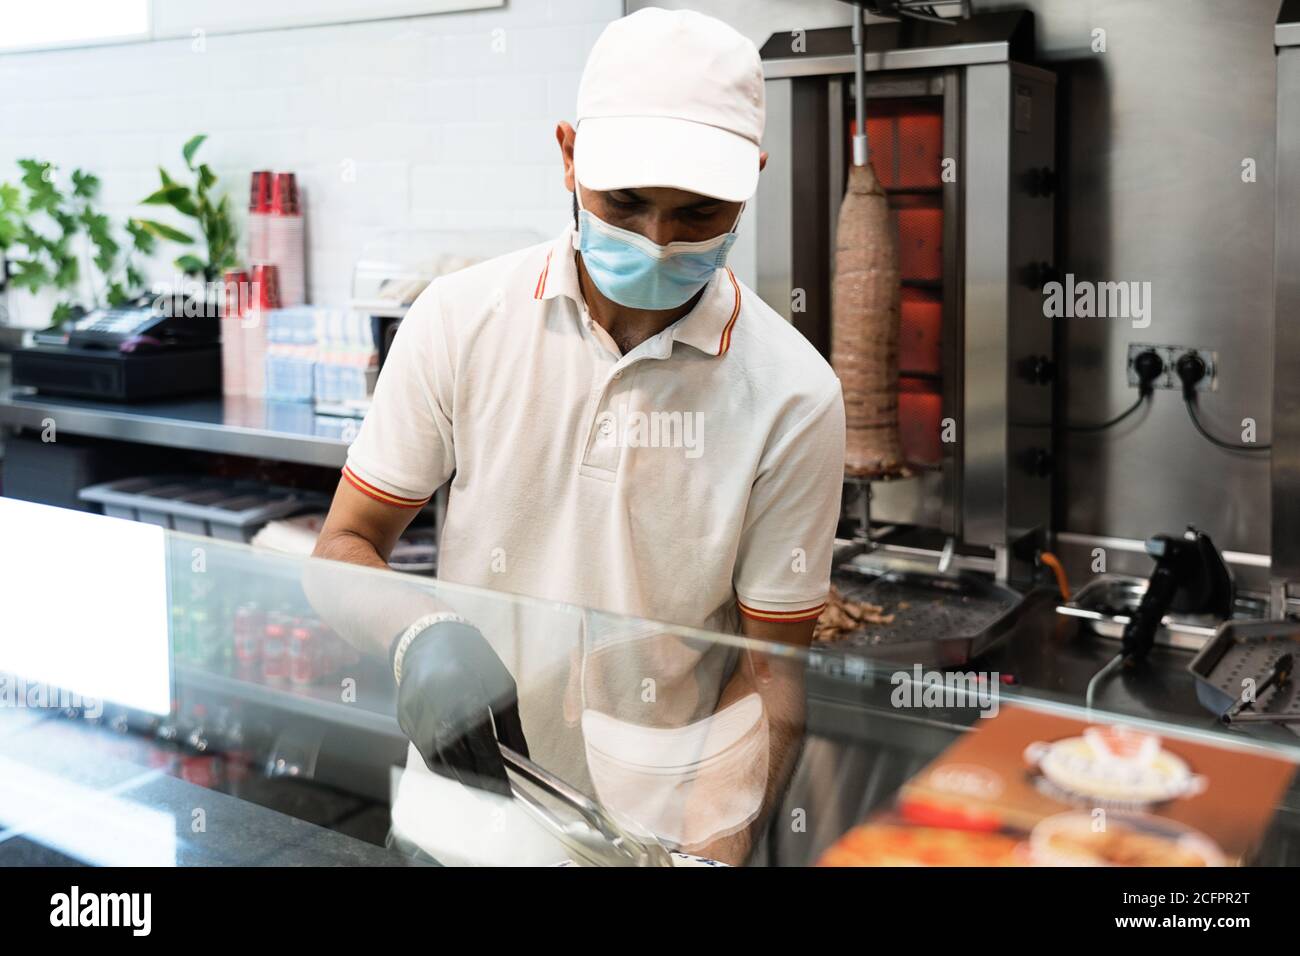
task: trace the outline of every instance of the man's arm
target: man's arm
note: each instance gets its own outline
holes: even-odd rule
[[[302,587],[316,613],[347,642],[362,652],[382,660],[396,635],[422,615],[448,609],[426,585],[395,575],[389,580],[377,580],[327,563],[312,561],[303,566]],[[315,547],[313,557],[383,569],[397,541],[419,509],[399,507],[372,499],[342,478]]]
[[[428,588],[399,577],[381,583],[366,576],[364,587],[358,587],[358,575],[314,560],[303,567],[302,587],[316,614],[347,642],[364,653],[382,658],[395,636],[411,622],[426,614],[447,609]],[[398,539],[420,509],[400,507],[370,498],[345,479],[341,479],[312,557],[388,570],[387,560]]]
[[[370,408],[351,447],[328,515],[313,556],[383,568],[399,537],[432,494],[456,469],[451,411],[454,376],[450,340],[439,300],[439,283],[436,279],[414,302],[402,320],[377,381]]]
[[[412,521],[419,509],[400,507],[376,500],[364,494],[345,479],[340,479],[331,507],[314,549],[312,556],[383,568],[387,567],[387,560],[401,535]]]
[[[718,711],[752,693],[759,693],[768,723],[769,745],[768,771],[762,805],[754,819],[738,832],[715,839],[704,845],[684,849],[702,856],[735,865],[745,862],[757,840],[759,831],[777,805],[794,770],[803,738],[805,717],[804,662],[802,655],[767,654],[747,649],[731,678],[724,687],[717,706]],[[745,637],[801,649],[810,647],[815,622],[773,623],[742,617],[742,630]],[[707,804],[710,785],[706,773],[695,781],[703,802]]]
[[[345,472],[313,556],[334,559],[308,561],[303,568],[302,587],[315,610],[345,641],[391,668],[397,685],[394,716],[429,771],[509,798],[510,786],[498,741],[527,756],[529,751],[519,711],[518,691],[511,673],[476,627],[442,602],[436,588],[409,575],[376,573],[343,566],[345,561],[381,569],[418,505],[405,508],[370,498],[365,482],[352,488],[353,475]]]
[[[804,417],[782,428],[772,448],[765,455],[752,491],[735,573],[735,592],[741,610],[742,632],[747,638],[806,650],[811,643],[816,618],[829,588],[834,538],[839,512],[843,477],[845,429],[843,403],[838,379]],[[762,807],[743,830],[712,842],[700,852],[728,862],[741,863],[751,852],[757,829],[776,805],[794,769],[804,731],[804,654],[746,652],[718,702],[720,708],[754,692],[760,696],[767,724],[769,751]],[[707,809],[708,790],[701,791]]]

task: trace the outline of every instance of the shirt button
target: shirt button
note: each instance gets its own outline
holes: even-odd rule
[[[613,377],[616,380],[621,379],[623,373],[621,370],[614,372]]]
[[[601,424],[600,429],[602,433],[608,435],[612,430],[612,422],[608,419],[604,419]]]

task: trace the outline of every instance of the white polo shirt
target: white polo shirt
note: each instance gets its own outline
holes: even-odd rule
[[[737,632],[740,614],[771,622],[815,619],[826,602],[843,474],[845,426],[840,384],[832,369],[806,339],[725,269],[718,270],[693,311],[624,355],[588,313],[580,293],[571,228],[555,239],[435,280],[405,316],[378,381],[373,404],[350,450],[343,475],[356,489],[397,507],[420,507],[451,478],[439,558],[440,579],[707,629]]]

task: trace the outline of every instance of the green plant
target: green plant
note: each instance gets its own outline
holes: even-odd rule
[[[148,255],[156,245],[153,236],[130,220],[124,225],[130,242],[124,249],[109,218],[94,207],[101,183],[97,177],[80,169],[73,169],[66,192],[58,186],[53,163],[24,158],[18,162],[21,173],[19,184],[0,183],[0,250],[8,261],[9,282],[35,294],[51,286],[62,293],[51,317],[55,326],[68,318],[75,306],[122,305],[143,293],[144,278],[135,265],[134,254]]]
[[[174,265],[187,275],[200,276],[206,282],[216,281],[237,264],[236,253],[237,236],[227,194],[214,202],[212,196],[218,179],[207,164],[195,164],[194,157],[207,135],[199,133],[184,144],[182,154],[187,167],[196,177],[193,186],[188,186],[173,179],[164,168],[159,168],[161,187],[143,200],[143,204],[169,206],[182,214],[195,220],[207,246],[206,260],[190,252],[175,258]],[[194,236],[155,220],[136,220],[138,226],[153,236],[169,241],[187,245],[195,244]]]

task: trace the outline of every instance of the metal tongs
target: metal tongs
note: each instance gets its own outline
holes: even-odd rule
[[[575,811],[590,829],[586,830],[562,822],[534,797],[510,779],[512,793],[525,809],[571,853],[576,864],[592,866],[665,867],[673,865],[668,850],[650,834],[634,835],[618,824],[602,807],[545,769],[502,744],[499,749],[506,764],[521,777],[550,794]]]
[[[1275,686],[1281,688],[1289,684],[1294,666],[1294,655],[1288,652],[1281,655],[1256,689],[1252,696],[1239,698],[1221,717],[1222,722],[1226,724],[1253,722],[1265,722],[1292,723],[1300,721],[1300,715],[1291,714],[1251,713],[1243,713],[1248,708],[1252,708],[1265,691]]]

